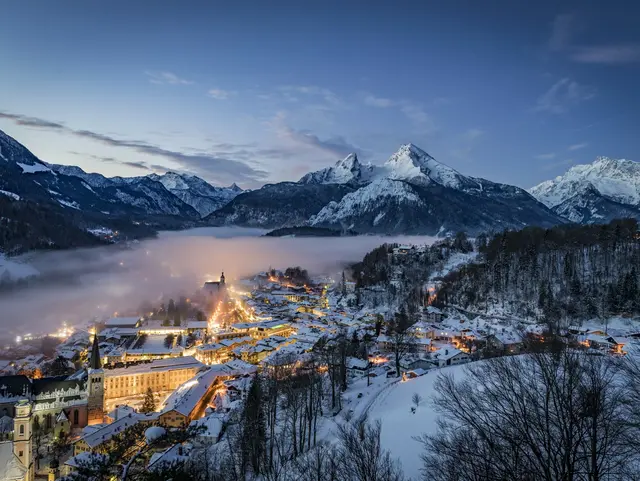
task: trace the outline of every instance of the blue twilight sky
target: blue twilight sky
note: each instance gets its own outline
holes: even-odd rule
[[[564,172],[571,164],[591,162],[598,155],[639,159],[640,144],[640,50],[640,3],[627,0],[589,1],[460,0],[436,1],[241,1],[190,0],[170,1],[4,0],[0,14],[0,127],[46,161],[73,165],[110,175],[132,176],[169,169],[194,173],[218,185],[236,183],[253,188],[266,182],[297,179],[306,172],[327,166],[355,150],[365,162],[381,163],[403,143],[412,142],[463,173],[527,187]]]

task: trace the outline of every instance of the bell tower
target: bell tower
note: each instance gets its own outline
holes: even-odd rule
[[[98,342],[97,332],[94,337],[89,365],[87,385],[88,397],[87,408],[88,406],[88,424],[91,425],[103,423],[104,419],[104,371],[101,364]]]
[[[224,287],[225,283],[225,276],[223,271],[220,278],[220,286],[223,287]]]
[[[14,453],[27,469],[26,481],[32,481],[35,474],[32,453],[32,433],[31,424],[32,407],[29,401],[23,400],[17,403],[15,407],[14,430],[14,439],[13,441]]]

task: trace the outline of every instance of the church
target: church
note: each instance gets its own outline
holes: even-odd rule
[[[219,281],[206,281],[203,287],[203,292],[209,297],[217,296],[220,294],[224,293],[226,288],[224,271],[221,275]]]
[[[0,412],[3,418],[11,418],[13,422],[12,432],[8,433],[5,440],[0,440],[0,480],[34,481],[35,471],[33,455],[33,431],[53,432],[56,436],[63,432],[68,434],[79,431],[87,425],[103,423],[104,417],[104,372],[101,365],[97,336],[94,337],[88,370],[67,377],[63,376],[33,379],[21,375],[0,377]]]

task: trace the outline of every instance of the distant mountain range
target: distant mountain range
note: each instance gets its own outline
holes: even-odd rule
[[[633,217],[640,220],[640,162],[628,160],[600,157],[590,164],[572,166],[564,175],[544,182],[530,189],[530,193],[556,213],[574,223],[606,223],[617,218]]]
[[[197,225],[231,225],[271,228],[310,226],[353,233],[446,235],[460,230],[473,234],[523,228],[527,225],[549,226],[569,222],[587,223],[604,222],[621,217],[640,217],[640,164],[632,161],[601,158],[590,164],[573,167],[564,175],[543,183],[527,191],[518,187],[464,175],[437,160],[413,144],[405,144],[382,165],[362,164],[356,154],[351,154],[330,167],[304,175],[299,181],[268,184],[259,189],[246,192],[234,184],[228,187],[214,187],[199,177],[171,172],[130,178],[117,177],[109,178],[97,173],[87,173],[78,167],[44,163],[17,141],[0,131],[0,212],[6,224],[17,211],[54,213],[59,229],[77,233],[70,242],[62,240],[24,218],[14,225],[14,232],[38,232],[40,237],[33,243],[16,234],[20,239],[6,240],[0,234],[0,251],[17,252],[38,246],[64,247],[91,243],[92,236],[85,233],[98,227],[115,227],[134,237],[162,228],[184,228]],[[23,203],[35,204],[25,210]]]
[[[158,228],[182,228],[200,224],[201,218],[223,206],[243,190],[235,185],[226,188],[214,187],[198,177],[170,172],[163,175],[152,174],[147,176],[127,178],[120,177],[108,178],[98,173],[86,173],[80,167],[49,164],[40,160],[16,140],[0,131],[0,194],[2,201],[0,214],[11,212],[21,220],[8,217],[15,233],[5,239],[0,235],[0,250],[13,253],[31,249],[34,245],[61,248],[78,245],[91,245],[97,239],[86,233],[90,230],[103,227],[122,231],[126,238],[152,234]],[[46,231],[37,224],[47,220],[29,219],[19,212],[30,212],[35,209],[45,217],[56,218],[59,229],[79,232],[73,241],[64,241],[58,236],[41,234]],[[39,232],[42,237],[35,240],[18,232]],[[26,209],[24,204],[35,204]]]

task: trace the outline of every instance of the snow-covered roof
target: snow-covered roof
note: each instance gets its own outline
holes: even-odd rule
[[[214,413],[208,416],[202,418],[191,423],[191,426],[203,426],[203,431],[198,435],[204,437],[219,438],[221,432],[223,427],[223,419],[219,415]]]
[[[83,452],[78,455],[71,458],[66,461],[65,464],[74,468],[78,468],[82,467],[95,465],[100,462],[107,462],[108,456],[103,454],[90,452]]]
[[[460,354],[464,354],[463,352],[457,349],[452,347],[442,348],[432,353],[432,358],[439,360],[447,360],[451,359]]]
[[[193,378],[187,381],[174,390],[170,396],[164,402],[160,412],[176,411],[185,416],[189,416],[198,403],[207,393],[218,377],[229,375],[220,364],[219,366],[214,366],[198,374]]]
[[[111,318],[106,321],[105,324],[106,327],[135,327],[140,319],[139,317],[114,317],[116,318]]]
[[[353,357],[348,357],[346,360],[346,367],[349,369],[353,369],[362,370],[366,369],[369,364],[369,362],[365,360]]]
[[[138,416],[131,414],[127,416],[119,419],[81,437],[80,440],[83,440],[90,448],[94,448],[110,440],[114,436],[121,433],[135,425],[139,422]]]
[[[14,451],[13,442],[9,441],[0,442],[0,478],[4,481],[22,481],[27,473],[27,469],[15,454]]]

